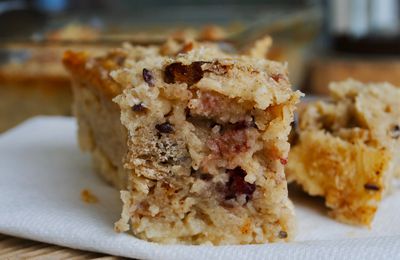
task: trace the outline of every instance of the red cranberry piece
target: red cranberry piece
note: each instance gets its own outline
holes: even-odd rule
[[[234,198],[238,196],[238,195],[245,194],[248,200],[249,199],[250,199],[256,188],[255,184],[252,184],[245,181],[246,172],[240,167],[236,167],[235,169],[229,169],[226,171],[229,175],[229,180],[227,184],[227,194],[225,198],[228,199]]]
[[[201,67],[204,62],[193,62],[192,64],[188,65],[183,65],[182,63],[178,62],[177,63],[173,63],[168,65],[165,67],[164,76],[164,81],[169,84],[178,82],[179,83],[185,83],[189,86],[190,86],[196,83],[203,78],[203,71]]]
[[[288,162],[289,161],[285,158],[280,158],[280,162],[282,165],[286,165]]]
[[[141,103],[133,105],[131,109],[133,110],[131,111],[138,112],[143,112],[147,109],[141,104],[143,103]]]
[[[368,190],[377,191],[381,190],[380,189],[380,188],[379,186],[375,184],[368,183],[364,185],[364,188]]]
[[[154,77],[151,71],[145,68],[144,68],[142,73],[144,81],[150,86],[154,86],[155,82]]]
[[[288,237],[288,235],[286,231],[280,231],[278,236],[280,237],[278,238],[284,239]]]
[[[391,132],[392,130],[392,138],[397,139],[400,137],[400,126],[396,124],[396,125],[393,126]]]

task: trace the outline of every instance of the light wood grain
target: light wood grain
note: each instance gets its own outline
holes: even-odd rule
[[[119,260],[124,258],[97,253],[78,250],[34,241],[30,240],[23,239],[0,234],[0,259],[8,259],[12,260],[17,259],[31,259],[35,260],[60,259],[87,260],[88,259],[111,260]]]
[[[328,86],[331,81],[340,81],[352,78],[365,83],[372,82],[388,82],[393,84],[396,86],[400,86],[400,63],[400,58],[388,58],[366,57],[358,58],[334,57],[330,56],[324,57],[322,56],[310,63],[309,82],[306,83],[306,91],[315,95],[324,95],[328,94]]]

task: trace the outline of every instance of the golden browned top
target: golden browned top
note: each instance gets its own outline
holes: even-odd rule
[[[68,50],[64,54],[63,63],[67,70],[71,72],[73,79],[79,78],[80,81],[86,82],[90,85],[99,89],[103,93],[112,98],[119,94],[122,91],[119,84],[115,83],[109,75],[111,71],[121,66],[125,58],[123,52],[114,51],[103,57],[95,58],[90,58],[86,52],[76,52]]]
[[[167,86],[173,88],[185,83],[188,87],[217,92],[225,96],[255,103],[257,108],[264,109],[271,105],[284,103],[294,96],[298,98],[301,94],[291,90],[286,64],[248,56],[227,54],[215,44],[205,43],[179,43],[175,45],[168,42],[161,46],[151,46],[145,47],[124,45],[124,48],[111,50],[105,55],[94,58],[84,52],[75,52],[69,51],[65,53],[63,61],[68,70],[73,74],[73,78],[86,82],[95,87],[102,93],[112,98],[122,93],[123,89],[139,88],[142,84],[147,85],[143,71],[151,71],[156,89],[163,89]]]

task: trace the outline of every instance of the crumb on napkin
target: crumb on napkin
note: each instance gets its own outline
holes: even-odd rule
[[[83,189],[81,192],[81,200],[86,203],[90,204],[97,203],[99,201],[97,197],[88,189]]]

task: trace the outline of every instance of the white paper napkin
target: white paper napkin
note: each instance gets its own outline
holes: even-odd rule
[[[119,217],[121,205],[118,192],[106,184],[93,172],[89,156],[80,152],[77,146],[75,121],[71,118],[53,117],[38,117],[27,122],[10,131],[0,135],[0,233],[12,235],[74,248],[107,253],[115,255],[145,259],[280,259],[284,258],[293,259],[391,259],[400,258],[400,189],[396,187],[393,195],[383,200],[371,230],[341,224],[328,218],[321,201],[299,194],[292,196],[295,204],[298,222],[298,234],[295,242],[258,245],[234,246],[200,246],[160,245],[143,241],[125,233],[120,234],[113,232],[113,224]],[[81,200],[80,194],[83,189],[88,189],[99,198],[99,203],[87,204]]]

